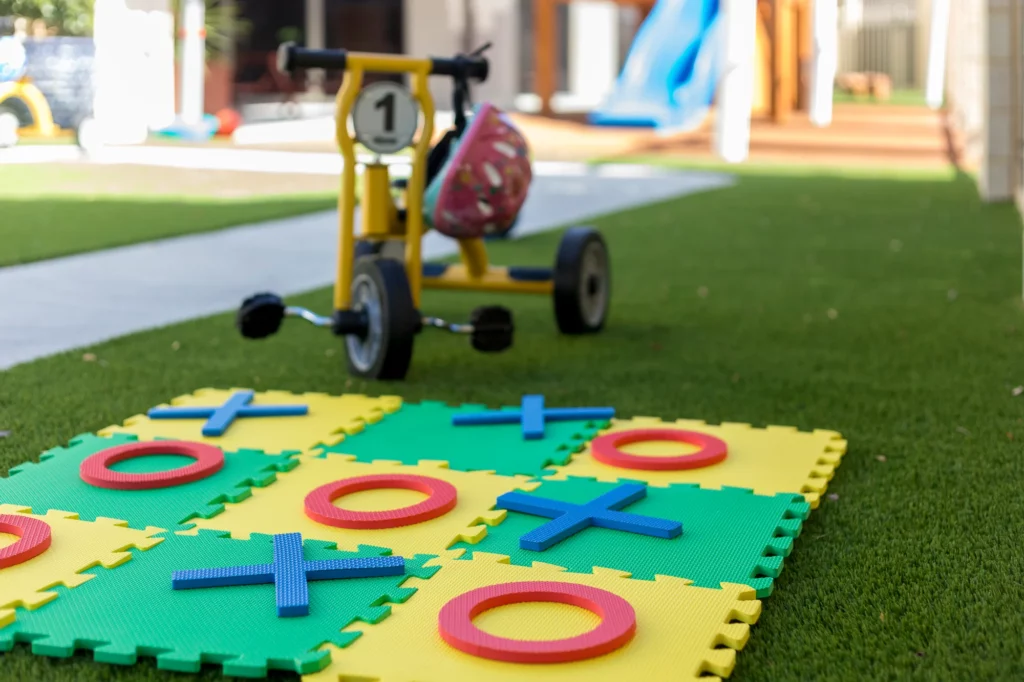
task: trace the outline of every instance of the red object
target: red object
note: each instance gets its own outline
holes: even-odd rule
[[[719,463],[727,457],[727,446],[725,442],[713,436],[697,432],[675,429],[638,429],[607,434],[594,439],[591,444],[591,451],[594,458],[602,463],[618,468],[654,471],[671,471],[701,468]],[[655,457],[629,454],[621,451],[621,447],[631,444],[652,441],[670,441],[700,446],[700,450],[694,453],[672,457]]]
[[[17,536],[21,538],[13,544],[0,549],[0,569],[18,565],[38,556],[46,551],[51,546],[51,530],[49,525],[37,519],[18,515],[6,515],[0,515],[0,532]]]
[[[636,629],[636,615],[632,606],[622,597],[604,590],[572,583],[538,581],[500,584],[479,588],[465,593],[449,601],[440,611],[438,624],[441,637],[451,646],[465,653],[492,660],[516,663],[564,663],[594,658],[614,651],[632,640]],[[557,640],[524,641],[490,635],[473,624],[472,620],[485,611],[505,605],[528,602],[549,602],[566,604],[586,609],[601,618],[601,623],[594,629],[578,636]]]
[[[97,487],[116,490],[143,490],[174,487],[206,478],[221,470],[224,465],[224,453],[218,448],[211,445],[186,441],[155,441],[130,443],[104,450],[85,459],[80,466],[80,476],[83,481]],[[124,473],[111,470],[110,466],[121,461],[146,456],[169,454],[186,456],[197,460],[194,464],[168,471],[148,473]]]
[[[242,121],[240,114],[233,109],[227,108],[219,110],[216,114],[216,117],[219,122],[219,127],[216,134],[223,135],[231,135],[240,125]]]
[[[448,482],[430,477],[415,475],[386,474],[365,476],[339,480],[322,486],[309,493],[305,499],[305,511],[307,516],[318,523],[340,528],[353,529],[384,529],[413,525],[442,516],[453,509],[457,502],[457,489]],[[333,501],[342,496],[362,491],[388,488],[406,489],[421,492],[430,497],[417,504],[392,510],[366,512],[341,509],[333,505]]]

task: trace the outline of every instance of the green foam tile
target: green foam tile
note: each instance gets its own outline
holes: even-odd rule
[[[630,572],[635,579],[652,579],[659,574],[692,580],[696,586],[716,588],[723,582],[750,585],[760,598],[771,595],[773,580],[782,571],[782,558],[790,553],[794,539],[811,510],[801,495],[789,494],[762,496],[743,489],[704,489],[692,484],[678,484],[663,488],[649,486],[646,497],[620,510],[625,512],[679,521],[684,529],[681,536],[670,540],[592,526],[539,553],[519,548],[519,538],[549,521],[545,518],[512,512],[498,525],[487,528],[486,536],[475,544],[459,543],[452,547],[469,550],[460,558],[467,559],[476,551],[510,556],[512,564],[530,566],[534,561],[556,565],[574,572],[591,572],[594,566]],[[620,483],[602,483],[591,479],[570,477],[567,481],[545,481],[528,495],[577,504],[584,504],[615,488]]]
[[[9,477],[0,479],[0,502],[31,506],[33,513],[41,514],[50,509],[76,512],[84,520],[106,517],[128,522],[129,526],[142,529],[151,526],[174,530],[196,516],[208,518],[222,511],[224,501],[239,502],[251,495],[250,487],[268,485],[275,480],[277,472],[289,470],[298,464],[293,454],[266,455],[258,451],[245,450],[225,453],[225,461],[222,469],[204,479],[168,488],[145,490],[113,490],[95,487],[81,480],[78,468],[86,458],[103,450],[136,441],[134,434],[120,434],[107,438],[86,434],[74,438],[68,448],[55,448],[42,454],[39,463],[25,463],[11,469]],[[189,464],[194,460],[176,455],[155,455],[126,460],[113,467],[120,472],[140,473],[167,470]]]
[[[162,543],[115,569],[94,571],[95,578],[72,590],[56,587],[61,597],[34,611],[19,610],[16,621],[0,631],[0,650],[9,650],[15,642],[30,642],[34,654],[68,658],[77,649],[92,649],[95,661],[132,666],[139,656],[155,656],[160,669],[197,673],[203,663],[221,664],[226,675],[263,678],[271,668],[305,674],[320,671],[330,663],[330,652],[317,650],[327,641],[344,648],[362,633],[340,631],[354,622],[377,623],[390,614],[388,603],[403,603],[417,591],[401,584],[411,576],[429,578],[437,569],[422,566],[434,556],[406,558],[406,575],[309,582],[310,615],[296,618],[278,618],[274,584],[173,590],[170,579],[175,570],[226,567],[272,562],[272,537],[254,534],[249,540],[230,539],[220,533],[204,531],[195,536],[167,535]],[[311,561],[389,555],[390,550],[361,546],[359,552],[337,551],[331,543],[305,541],[304,558]]]
[[[452,416],[461,413],[485,411],[487,407],[480,405],[449,406],[444,403],[425,401],[418,404],[405,404],[396,412],[385,416],[381,421],[352,436],[347,436],[337,445],[324,448],[323,452],[353,455],[360,461],[393,460],[411,465],[424,460],[446,461],[453,470],[467,471],[492,470],[501,475],[543,475],[545,469],[553,465],[564,465],[608,422],[592,421],[548,422],[545,427],[545,438],[538,440],[524,440],[520,424],[452,426]],[[503,407],[502,410],[518,410],[520,407]]]

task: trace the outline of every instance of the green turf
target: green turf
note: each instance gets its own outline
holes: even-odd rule
[[[332,208],[337,199],[329,195],[281,196],[262,198],[231,199],[168,197],[113,196],[87,197],[54,195],[19,198],[0,195],[0,267],[187,234],[211,231],[242,224],[258,222]]]
[[[911,89],[894,89],[889,99],[883,101],[877,100],[869,95],[858,96],[851,93],[843,92],[837,89],[834,93],[834,101],[838,103],[846,103],[869,104],[884,106],[926,106],[925,95],[923,91]]]
[[[0,377],[0,428],[12,431],[0,444],[0,471],[84,431],[97,429],[201,386],[275,388],[301,391],[398,392],[408,398],[515,405],[524,392],[545,393],[550,405],[615,405],[620,413],[840,429],[851,445],[822,505],[809,516],[731,678],[735,681],[1024,679],[1024,641],[1020,634],[1020,611],[1024,598],[1023,496],[1024,395],[1014,397],[1013,388],[1023,383],[1024,311],[1021,302],[1021,226],[1011,205],[983,206],[969,177],[927,176],[875,179],[861,175],[769,175],[747,168],[738,186],[597,220],[607,236],[616,270],[614,308],[606,333],[596,338],[560,338],[555,333],[549,300],[513,298],[519,330],[514,350],[499,356],[473,355],[463,340],[425,331],[407,383],[383,386],[346,379],[340,345],[319,329],[293,323],[267,343],[238,340],[228,314],[97,345],[89,362],[80,350],[13,369]],[[23,646],[0,659],[3,680],[182,679],[157,672],[151,661],[124,672],[87,660],[51,663],[33,658]],[[558,235],[548,234],[494,248],[500,262],[546,263],[552,258]],[[424,298],[428,312],[457,319],[492,296],[431,292]],[[322,290],[294,301],[327,310],[330,295]]]

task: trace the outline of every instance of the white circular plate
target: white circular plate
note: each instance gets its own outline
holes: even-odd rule
[[[397,152],[412,144],[419,122],[419,107],[412,95],[403,85],[389,81],[381,81],[368,86],[361,91],[354,104],[352,118],[357,141],[376,154],[389,154]]]

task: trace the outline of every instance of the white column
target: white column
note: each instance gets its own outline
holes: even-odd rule
[[[1015,156],[1013,152],[1014,128],[1012,97],[1012,36],[1010,26],[1012,19],[1009,3],[1004,0],[985,0],[982,22],[985,29],[982,34],[985,48],[983,88],[983,122],[982,162],[979,174],[979,187],[982,198],[991,202],[1011,200],[1014,195],[1013,181]]]
[[[926,86],[926,101],[932,109],[939,109],[942,105],[944,97],[944,89],[947,61],[946,56],[950,9],[950,0],[933,0],[929,38],[928,68]]]
[[[613,2],[577,1],[569,4],[568,51],[568,86],[573,98],[585,103],[599,104],[612,89],[618,74],[619,17],[617,4]]]
[[[829,126],[832,122],[834,87],[838,57],[838,0],[815,0],[813,6],[813,40],[814,46],[813,67],[809,113],[812,124],[821,127]]]
[[[852,27],[859,26],[863,20],[863,0],[845,0],[843,14],[843,25]]]
[[[180,59],[180,115],[182,122],[188,125],[198,125],[202,120],[204,112],[205,64],[205,0],[183,0],[179,29]]]
[[[749,154],[751,111],[753,100],[754,70],[754,56],[757,14],[756,0],[722,0],[721,7],[722,44],[720,48],[724,51],[724,65],[723,74],[718,90],[717,111],[715,117],[715,135],[714,142],[716,153],[724,160],[730,163],[740,163],[746,160]]]
[[[326,47],[326,19],[325,0],[305,0],[305,46],[314,49],[322,49]],[[314,92],[322,93],[325,74],[322,69],[309,70],[308,76],[309,80],[309,89]]]
[[[147,124],[150,130],[160,130],[173,124],[175,117],[174,28],[174,17],[169,0],[128,0],[128,8],[137,10],[144,18],[140,20],[144,25],[147,76],[145,81],[147,118]]]

